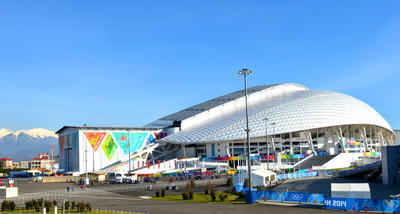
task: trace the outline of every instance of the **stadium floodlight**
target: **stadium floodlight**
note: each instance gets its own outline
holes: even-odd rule
[[[252,197],[252,193],[251,195],[252,189],[252,185],[251,166],[251,157],[250,153],[251,151],[250,147],[249,132],[250,131],[249,128],[248,111],[247,92],[247,76],[253,73],[253,72],[248,69],[244,68],[242,70],[237,73],[238,74],[243,76],[244,78],[245,96],[246,117],[246,127],[247,145],[247,149],[248,165],[248,169],[249,185],[250,197]],[[250,202],[251,204],[253,200],[249,200]]]

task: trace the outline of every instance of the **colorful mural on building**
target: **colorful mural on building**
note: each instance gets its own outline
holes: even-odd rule
[[[151,136],[151,141],[155,142],[154,138],[151,134],[138,132],[126,133],[128,132],[114,132],[112,133],[114,137],[124,154],[125,155],[129,154],[129,152],[134,152],[139,150],[143,148],[143,146],[148,145],[148,141],[150,136]],[[145,142],[147,143],[145,145],[144,141]]]
[[[59,136],[59,142],[60,156],[63,157],[64,150],[65,136],[63,135],[61,136]]]
[[[96,152],[101,144],[106,134],[106,132],[86,132],[84,133],[90,144],[94,150]]]
[[[70,139],[71,141],[74,154],[75,155],[77,156],[79,151],[79,133],[77,132],[73,133],[70,134]]]
[[[112,137],[109,133],[107,136],[107,137],[104,142],[102,146],[102,148],[108,159],[111,160],[117,148],[117,146]]]

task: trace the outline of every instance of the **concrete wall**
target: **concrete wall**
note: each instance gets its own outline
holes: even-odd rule
[[[321,166],[321,169],[334,169],[350,167],[354,161],[359,160],[359,157],[363,156],[363,154],[361,153],[341,153],[328,162]]]

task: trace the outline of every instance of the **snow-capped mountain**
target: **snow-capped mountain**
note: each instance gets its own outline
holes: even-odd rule
[[[38,157],[39,152],[51,152],[51,143],[54,147],[54,154],[58,154],[58,144],[57,135],[52,131],[40,128],[25,130],[21,130],[13,132],[7,129],[0,129],[0,158],[5,157],[10,158],[14,160],[29,160],[34,157]]]

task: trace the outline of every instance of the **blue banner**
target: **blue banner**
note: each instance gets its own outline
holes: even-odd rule
[[[265,191],[256,191],[255,196],[256,200],[269,200],[285,202],[312,203],[310,204],[323,204],[327,209],[338,210],[366,211],[389,212],[400,212],[400,200],[385,200],[365,199],[343,198],[333,198],[327,197],[323,194],[315,194],[299,192],[287,192]]]
[[[341,198],[325,198],[324,202],[324,206],[328,209],[339,210],[352,210],[356,211],[358,210],[358,206],[357,199]]]
[[[277,180],[293,179],[296,178],[311,177],[318,176],[318,172],[299,172],[297,173],[281,174],[277,174]]]
[[[293,202],[306,203],[319,204],[323,204],[325,198],[323,194],[316,194],[297,192],[286,192],[266,191],[257,191],[256,196],[256,200],[267,200],[282,201]]]

